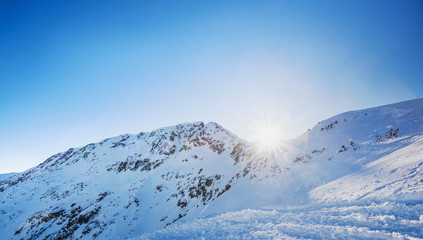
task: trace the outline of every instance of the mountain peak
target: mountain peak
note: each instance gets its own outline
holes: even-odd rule
[[[108,237],[113,238],[131,238],[146,232],[161,229],[181,221],[231,211],[275,205],[307,204],[311,201],[335,200],[352,198],[357,199],[375,196],[383,189],[383,194],[405,194],[419,190],[420,178],[415,173],[419,166],[422,142],[423,98],[379,107],[343,113],[323,121],[298,139],[284,143],[268,152],[259,152],[256,145],[242,140],[215,122],[204,123],[200,122],[184,123],[137,134],[125,134],[54,155],[38,166],[23,172],[0,178],[0,236],[9,239],[31,239],[42,238],[51,239]],[[386,175],[382,183],[373,181],[375,170],[370,171],[365,169],[381,168],[388,163]],[[354,186],[356,191],[353,195],[346,189],[339,190],[339,186],[351,186],[351,181],[345,175],[366,186]],[[370,194],[366,189],[372,181],[375,186]],[[366,181],[359,181],[360,174],[364,174]],[[331,191],[331,197],[324,196],[326,191]],[[408,161],[393,161],[400,157]],[[413,187],[408,187],[407,182],[413,183]]]

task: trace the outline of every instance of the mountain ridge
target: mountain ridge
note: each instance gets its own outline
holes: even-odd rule
[[[111,237],[119,239],[138,236],[144,233],[162,229],[181,221],[186,222],[199,218],[250,208],[303,205],[334,200],[355,200],[350,193],[354,188],[348,184],[357,180],[354,174],[364,174],[372,163],[382,162],[377,166],[387,169],[390,157],[402,152],[398,159],[409,158],[409,165],[401,164],[391,169],[403,174],[414,172],[413,178],[404,178],[397,188],[399,196],[412,189],[405,184],[414,183],[414,192],[422,192],[420,164],[423,160],[415,157],[423,153],[419,136],[423,136],[423,98],[339,114],[324,120],[298,138],[283,142],[274,152],[263,152],[255,144],[241,139],[217,123],[211,122],[205,124],[201,122],[185,123],[136,134],[124,134],[53,155],[41,164],[22,173],[18,173],[0,181],[0,237],[14,239],[30,239],[39,238],[50,239]],[[389,194],[393,186],[388,178],[382,178],[384,182],[368,188],[368,192],[353,190],[369,197],[383,185]],[[407,147],[415,152],[415,156],[407,156]],[[365,176],[372,181],[373,171]]]

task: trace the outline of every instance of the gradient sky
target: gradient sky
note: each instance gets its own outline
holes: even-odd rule
[[[319,121],[341,112],[386,104],[423,96],[423,1],[416,0],[402,1],[194,1],[30,1],[1,0],[0,5],[0,173],[25,170],[36,165],[55,153],[125,133],[137,133],[184,122],[203,121],[215,121],[244,139],[253,140],[257,125],[271,117],[271,121],[281,126],[280,135],[285,139],[294,138],[313,126]]]

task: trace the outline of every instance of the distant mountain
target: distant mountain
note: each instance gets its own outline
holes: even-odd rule
[[[312,129],[296,139],[282,143],[278,149],[271,152],[261,151],[257,145],[240,139],[216,123],[187,123],[135,135],[126,134],[54,155],[41,164],[22,173],[0,178],[0,239],[91,239],[95,238],[122,239],[141,236],[183,222],[188,223],[197,218],[209,218],[219,214],[251,208],[267,208],[305,206],[316,204],[367,199],[422,199],[423,185],[422,167],[423,161],[423,98],[369,109],[344,113],[320,122]]]
[[[0,181],[4,180],[5,179],[9,178],[15,174],[17,173],[7,173],[5,174],[0,174]]]

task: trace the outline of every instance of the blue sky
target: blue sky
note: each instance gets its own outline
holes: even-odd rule
[[[423,96],[423,2],[415,0],[405,1],[12,1],[0,1],[0,173],[25,170],[36,165],[55,153],[125,133],[136,133],[183,122],[204,121],[215,121],[244,139],[253,140],[257,125],[271,117],[271,121],[280,126],[281,138],[288,139],[296,137],[321,120],[342,112],[391,103]]]

